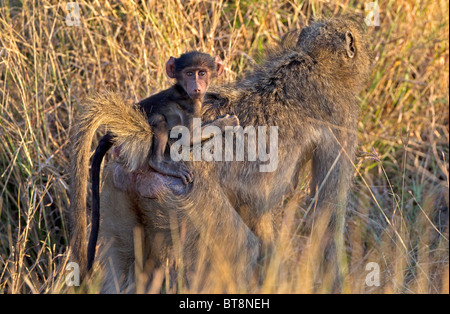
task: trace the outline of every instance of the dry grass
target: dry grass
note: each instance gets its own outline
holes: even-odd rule
[[[68,138],[74,115],[80,110],[84,98],[93,92],[109,88],[120,91],[127,97],[138,100],[170,84],[163,71],[164,62],[170,57],[192,49],[221,54],[227,67],[222,81],[232,81],[261,58],[265,48],[275,44],[288,30],[305,25],[311,17],[354,12],[364,15],[364,2],[344,1],[333,4],[323,1],[258,1],[254,0],[216,1],[111,1],[91,2],[80,0],[81,22],[79,27],[67,26],[65,2],[54,1],[0,1],[0,293],[64,293],[77,291],[64,285],[65,251],[67,247],[67,231],[61,216],[68,204]],[[285,203],[282,231],[279,236],[275,253],[267,258],[261,282],[253,291],[276,293],[326,293],[330,292],[377,293],[448,293],[449,283],[448,171],[449,167],[449,39],[449,1],[400,1],[381,1],[381,27],[369,27],[371,44],[376,60],[369,83],[361,95],[360,149],[361,153],[356,164],[355,179],[347,230],[349,273],[342,285],[336,287],[334,272],[321,268],[323,250],[320,241],[328,217],[316,221],[311,236],[298,236],[296,219],[304,214],[299,198],[304,191],[299,191]],[[368,287],[365,282],[368,262],[377,262],[381,271],[380,287]],[[153,292],[175,292],[164,288],[161,280],[152,285]],[[98,285],[92,284],[85,292],[98,292]],[[221,292],[220,283],[209,291]],[[164,279],[164,273],[157,273],[155,280]],[[182,288],[180,283],[179,291],[198,292]],[[224,275],[221,284],[230,278]]]

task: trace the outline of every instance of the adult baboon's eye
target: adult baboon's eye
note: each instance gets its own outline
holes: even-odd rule
[[[190,77],[193,75],[193,72],[189,71],[190,72],[186,72],[186,74],[189,78]]]

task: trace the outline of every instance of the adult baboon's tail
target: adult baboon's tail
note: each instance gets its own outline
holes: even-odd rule
[[[70,193],[69,226],[71,234],[71,251],[83,274],[85,273],[86,261],[86,236],[87,229],[86,206],[90,151],[93,138],[98,127],[102,125],[107,125],[110,132],[116,135],[115,142],[121,146],[120,152],[130,169],[135,170],[146,162],[153,137],[153,133],[144,113],[133,105],[128,105],[119,94],[111,92],[106,92],[89,98],[75,126],[71,136],[72,150],[72,158],[70,172]]]

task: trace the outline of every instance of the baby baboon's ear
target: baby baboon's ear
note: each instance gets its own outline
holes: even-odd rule
[[[171,56],[169,60],[167,61],[166,66],[166,72],[170,79],[171,78],[175,78],[175,58]]]
[[[215,56],[215,60],[217,75],[218,76],[222,75],[222,74],[224,70],[224,66],[223,62],[219,56],[217,56],[219,55]]]
[[[353,58],[355,56],[356,52],[356,48],[355,46],[353,34],[349,31],[348,30],[345,34],[346,44],[346,48],[347,54],[349,58]]]

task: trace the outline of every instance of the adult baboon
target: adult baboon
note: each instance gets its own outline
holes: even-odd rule
[[[120,290],[134,289],[136,265],[147,265],[141,269],[148,270],[181,254],[185,271],[206,263],[212,272],[216,261],[234,266],[233,278],[246,280],[260,252],[260,244],[271,240],[270,225],[266,221],[271,212],[296,185],[299,172],[310,159],[312,163],[311,193],[317,205],[316,211],[333,210],[336,214],[336,242],[342,242],[347,195],[352,175],[352,163],[356,142],[356,129],[358,114],[357,96],[369,74],[369,54],[362,27],[353,19],[333,18],[315,22],[301,31],[296,42],[284,43],[267,58],[265,62],[236,83],[217,88],[206,95],[204,119],[212,120],[226,113],[236,114],[242,126],[277,126],[279,134],[278,167],[274,172],[259,172],[260,161],[226,162],[194,162],[189,165],[196,172],[192,187],[180,192],[175,179],[168,179],[153,172],[145,172],[132,176],[120,162],[112,162],[105,169],[105,176],[101,199],[103,214],[101,237],[105,246],[103,261],[108,270],[104,289],[105,293],[115,291],[118,281]],[[150,181],[159,180],[164,192],[156,199],[143,198],[139,191]],[[128,189],[116,188],[113,178],[117,173],[127,179]],[[143,158],[137,143],[136,150],[125,154],[132,160]],[[139,255],[135,250],[136,238],[140,244]],[[199,248],[205,248],[204,253],[199,256]],[[122,123],[122,129],[128,128],[128,124]],[[149,145],[143,140],[141,146]],[[77,154],[77,160],[83,157]],[[344,258],[341,251],[339,258]]]

